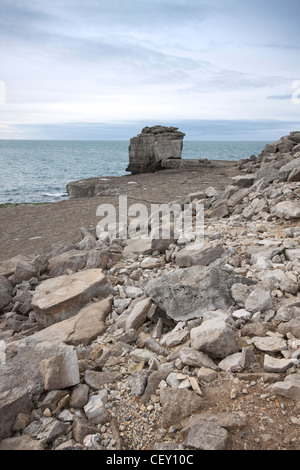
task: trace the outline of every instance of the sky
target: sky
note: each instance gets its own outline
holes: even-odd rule
[[[0,0],[0,139],[128,139],[139,133],[144,126],[160,124],[179,127],[189,140],[276,140],[294,130],[300,130],[300,0],[294,0],[111,0]]]

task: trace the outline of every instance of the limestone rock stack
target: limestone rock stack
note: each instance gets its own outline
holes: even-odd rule
[[[181,132],[175,127],[167,127],[159,125],[151,127],[145,127],[139,135],[130,139],[129,154],[129,165],[126,171],[130,171],[132,174],[152,172],[162,168],[162,162],[168,159],[180,159],[183,145],[183,139],[185,134]]]

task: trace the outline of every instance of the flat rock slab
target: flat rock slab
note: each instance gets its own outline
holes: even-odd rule
[[[72,317],[52,325],[32,335],[37,343],[45,341],[53,343],[57,343],[61,342],[67,344],[76,346],[80,344],[87,345],[91,343],[96,337],[101,335],[106,331],[105,320],[107,316],[111,313],[112,307],[112,296],[108,297],[108,298],[95,302],[89,304],[81,309],[77,314]]]
[[[208,265],[223,255],[224,249],[220,243],[214,246],[209,245],[207,246],[201,243],[192,243],[176,253],[176,262],[179,267],[189,267],[199,265],[204,266]]]
[[[228,432],[217,424],[213,422],[208,422],[204,421],[199,423],[191,428],[185,441],[184,442],[184,446],[189,448],[203,450],[224,450],[228,439]]]
[[[300,362],[296,359],[292,358],[288,359],[283,358],[281,359],[275,358],[265,354],[264,361],[264,370],[267,372],[282,373],[294,365],[299,363]]]
[[[50,259],[47,269],[51,277],[56,277],[65,274],[69,270],[75,272],[85,267],[87,262],[87,258],[88,252],[81,250],[70,250],[70,251],[57,255]]]
[[[194,426],[199,424],[201,422],[210,422],[214,423],[230,432],[231,431],[235,431],[241,429],[246,426],[247,423],[245,419],[240,416],[239,413],[231,412],[215,412],[205,411],[198,414],[192,416],[188,418],[184,424],[184,428],[181,432],[185,433]]]
[[[216,267],[204,266],[195,266],[176,270],[170,274],[163,275],[149,281],[145,288],[146,292],[153,302],[161,308],[167,315],[175,321],[184,321],[195,318],[202,318],[203,314],[208,310],[227,309],[232,305],[233,301],[231,294],[231,286],[236,283],[248,284],[252,282],[245,277],[237,275],[229,269]]]
[[[262,351],[274,353],[283,350],[287,349],[287,345],[286,341],[282,338],[278,337],[254,337],[253,336],[252,341],[256,348]]]
[[[283,396],[287,398],[289,398],[295,401],[300,401],[300,373],[295,373],[297,374],[292,374],[287,376],[284,381],[274,383],[271,387],[272,392],[278,395]]]
[[[102,388],[105,384],[113,383],[117,381],[122,380],[123,376],[121,373],[117,372],[106,372],[108,371],[101,372],[90,370],[86,370],[85,375],[85,381],[88,386],[94,390],[98,390]]]
[[[218,368],[214,362],[205,354],[192,348],[186,347],[182,347],[184,348],[181,348],[179,353],[179,357],[183,363],[183,364],[194,367],[204,367],[209,368],[215,370]]]
[[[104,298],[114,293],[113,288],[101,269],[90,269],[70,275],[65,275],[43,281],[36,289],[32,299],[32,307],[35,311],[38,323],[44,327],[50,326],[52,324],[70,317],[76,314],[80,309],[91,301],[95,297]]]

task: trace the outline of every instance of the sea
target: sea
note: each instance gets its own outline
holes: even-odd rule
[[[129,162],[129,141],[89,141],[67,140],[61,141],[47,140],[0,140],[0,204],[11,203],[47,203],[68,199],[66,188],[67,183],[92,177],[122,176],[127,174],[126,169]],[[182,158],[206,158],[210,160],[223,160],[236,161],[242,158],[249,158],[251,154],[258,155],[269,142],[261,141],[184,141],[183,145]]]

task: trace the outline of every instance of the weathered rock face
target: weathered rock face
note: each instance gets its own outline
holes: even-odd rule
[[[183,143],[184,133],[178,131],[178,128],[161,126],[160,125],[152,127],[145,127],[137,137],[133,137],[130,141],[129,152],[129,165],[126,171],[130,171],[132,174],[152,172],[161,169],[162,165],[162,162],[168,159],[180,159]]]
[[[226,309],[230,306],[233,300],[230,293],[231,286],[236,283],[250,284],[252,282],[242,276],[238,276],[230,270],[225,268],[193,266],[195,267],[183,268],[175,271],[169,275],[165,275],[149,281],[146,286],[145,289],[151,300],[166,312],[167,316],[175,321],[185,321],[194,318],[201,318],[204,312],[209,310]]]
[[[37,287],[32,300],[32,306],[36,314],[37,320],[44,327],[49,326],[55,322],[63,320],[72,316],[78,312],[83,307],[95,297],[104,298],[113,293],[112,287],[101,269],[90,269],[70,275],[63,275],[56,278],[46,280]]]
[[[85,345],[90,343],[98,336],[104,333],[106,329],[105,324],[105,320],[109,313],[111,313],[112,303],[112,297],[108,297],[98,302],[92,302],[83,307],[77,314],[71,317],[53,324],[35,334],[35,338],[37,342],[42,342],[46,341],[50,343],[56,343],[60,342],[66,344],[77,345],[81,344]]]

